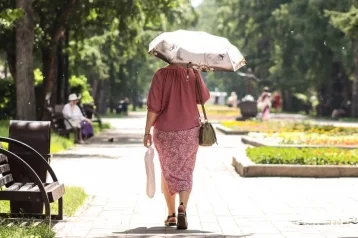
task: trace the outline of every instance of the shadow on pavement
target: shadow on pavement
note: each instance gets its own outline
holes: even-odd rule
[[[190,230],[192,229],[184,230],[178,230],[174,227],[138,227],[133,229],[132,229],[121,232],[112,232],[112,237],[118,235],[119,238],[120,236],[125,234],[127,238],[128,237],[136,237],[147,238],[160,235],[164,235],[166,237],[174,236],[177,237],[215,237],[219,238],[223,237],[228,238],[242,238],[247,237],[252,235],[253,234],[239,235],[227,235],[209,231],[197,230]]]

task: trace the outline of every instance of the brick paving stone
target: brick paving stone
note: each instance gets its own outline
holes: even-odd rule
[[[133,144],[105,144],[106,135],[104,133],[96,143],[94,139],[93,144],[80,146],[66,153],[66,157],[53,159],[51,163],[60,181],[67,185],[75,185],[84,187],[87,193],[94,197],[83,211],[55,225],[56,237],[206,237],[258,237],[262,238],[279,237],[324,237],[328,238],[339,237],[358,237],[358,225],[339,225],[341,220],[358,217],[358,180],[354,178],[337,178],[325,179],[303,178],[240,178],[231,165],[231,156],[239,151],[243,152],[247,146],[241,144],[239,136],[225,136],[218,133],[219,145],[210,148],[200,147],[194,175],[194,185],[188,208],[189,229],[184,231],[163,227],[163,223],[166,216],[165,202],[160,190],[159,162],[155,159],[156,181],[157,190],[153,200],[147,197],[145,191],[145,170],[143,160],[145,150],[137,139],[133,140]],[[144,128],[144,118],[116,119],[111,120],[116,128],[107,135],[124,137],[127,132],[139,138]],[[321,222],[328,219],[332,221],[332,225],[309,225],[310,222]],[[309,223],[306,225],[296,225],[295,220]],[[79,175],[77,168],[82,168]],[[83,156],[87,154],[91,157]]]

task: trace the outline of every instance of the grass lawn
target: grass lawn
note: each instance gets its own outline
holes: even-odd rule
[[[0,225],[0,238],[22,238],[26,237],[41,238],[51,238],[55,237],[55,233],[45,224],[41,224],[36,226],[20,226],[22,222],[20,218],[17,224],[10,227],[5,225]],[[85,192],[82,188],[74,186],[66,186],[66,193],[64,196],[64,213],[66,216],[70,216],[74,214],[77,209],[83,204],[88,195]],[[10,212],[9,201],[0,201],[0,212],[5,213]],[[56,215],[57,211],[57,203],[51,203],[51,213]]]
[[[41,238],[51,238],[55,237],[55,233],[45,224],[41,224],[36,226],[21,226],[22,222],[20,218],[15,224],[10,227],[0,221],[0,238],[22,238],[26,237]],[[65,216],[70,216],[74,214],[76,210],[80,207],[88,196],[82,188],[74,186],[66,186],[66,193],[64,196],[64,212]],[[74,144],[73,142],[73,138],[68,139],[59,136],[53,133],[51,136],[51,153],[54,153],[71,148]],[[8,127],[9,121],[0,121],[0,136],[8,137]],[[0,201],[0,213],[6,213],[10,211],[10,205],[9,201]],[[51,213],[56,215],[57,211],[57,203],[51,203]],[[95,134],[101,131],[97,123],[93,125]],[[110,128],[110,124],[106,123],[102,123],[102,129],[106,129]],[[4,144],[5,148],[8,145]]]
[[[358,165],[358,150],[349,150],[333,148],[301,148],[303,149],[295,148],[283,148],[261,147],[250,147],[245,150],[247,155],[255,164],[286,164],[309,165]]]

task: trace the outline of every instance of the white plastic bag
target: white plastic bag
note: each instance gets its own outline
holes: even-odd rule
[[[155,194],[155,178],[154,163],[153,158],[154,160],[154,150],[152,147],[148,147],[147,151],[146,151],[144,159],[145,161],[145,166],[147,178],[147,182],[146,191],[147,195],[149,198],[153,198]]]

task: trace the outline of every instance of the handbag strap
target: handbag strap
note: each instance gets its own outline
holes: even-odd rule
[[[200,102],[204,116],[205,121],[208,121],[205,109],[203,102],[202,93],[200,84],[198,75],[198,71],[194,70],[194,72],[196,76],[196,86],[199,97]],[[200,112],[199,115],[200,117]]]

